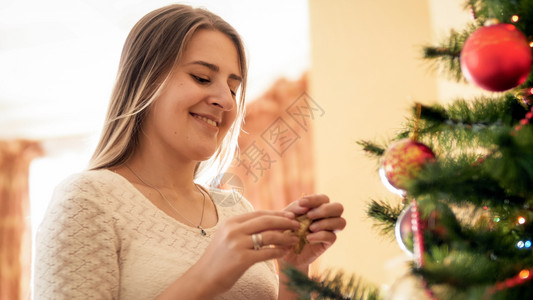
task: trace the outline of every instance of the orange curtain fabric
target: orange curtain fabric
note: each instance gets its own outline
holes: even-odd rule
[[[313,170],[312,131],[313,120],[323,113],[307,93],[307,77],[303,76],[300,80],[292,81],[282,79],[278,80],[266,93],[248,104],[244,127],[239,140],[240,153],[227,173],[237,178],[242,186],[242,194],[254,205],[255,209],[281,209],[304,194],[311,194],[314,190]]]
[[[0,141],[0,299],[30,299],[31,258],[31,227],[29,221],[29,202],[28,187],[29,167],[31,160],[42,154],[38,142],[24,141],[18,141]]]

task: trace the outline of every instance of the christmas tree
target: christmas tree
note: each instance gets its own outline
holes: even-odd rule
[[[438,45],[424,47],[424,57],[428,63],[436,64],[442,73],[459,81],[466,81],[492,93],[472,99],[458,99],[446,106],[414,104],[403,131],[386,145],[364,140],[358,143],[379,162],[379,175],[389,189],[400,196],[396,199],[372,200],[368,206],[368,215],[373,218],[381,233],[395,238],[402,249],[412,257],[410,272],[419,284],[419,288],[425,299],[533,299],[533,123],[533,77],[530,72],[533,41],[533,0],[468,0],[464,7],[472,13],[473,21],[461,30],[454,30]],[[311,279],[293,269],[286,269],[291,279],[290,285],[306,299],[312,294],[319,299],[376,299],[382,296],[378,290],[353,277],[347,278],[341,273]]]

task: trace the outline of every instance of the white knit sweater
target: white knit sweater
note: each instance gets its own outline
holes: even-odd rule
[[[126,179],[109,170],[85,171],[72,176],[58,186],[37,234],[34,284],[34,294],[36,299],[153,299],[164,290],[198,260],[212,239],[221,221],[252,210],[250,203],[242,197],[229,191],[209,189],[216,206],[219,220],[216,226],[205,229],[208,236],[202,236],[197,228],[190,227],[172,218],[156,207]],[[227,293],[221,295],[216,299],[277,299],[278,281],[273,261],[254,264]]]

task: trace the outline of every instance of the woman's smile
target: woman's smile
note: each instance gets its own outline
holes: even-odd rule
[[[202,126],[210,130],[210,131],[217,132],[219,131],[218,128],[220,121],[216,121],[211,117],[206,116],[197,114],[195,113],[190,113],[191,116],[199,122],[200,122]]]

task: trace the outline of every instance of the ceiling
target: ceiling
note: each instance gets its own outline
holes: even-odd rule
[[[114,79],[123,42],[129,30],[140,17],[152,10],[174,2],[158,0],[145,1],[141,0],[1,0],[0,8],[0,139],[26,138],[46,141],[93,135],[98,132],[102,123]],[[309,33],[307,0],[280,0],[258,1],[236,0],[203,0],[183,2],[195,6],[205,7],[223,17],[241,33],[247,47],[249,64],[249,79],[248,100],[257,97],[278,77],[295,78],[309,68]]]

